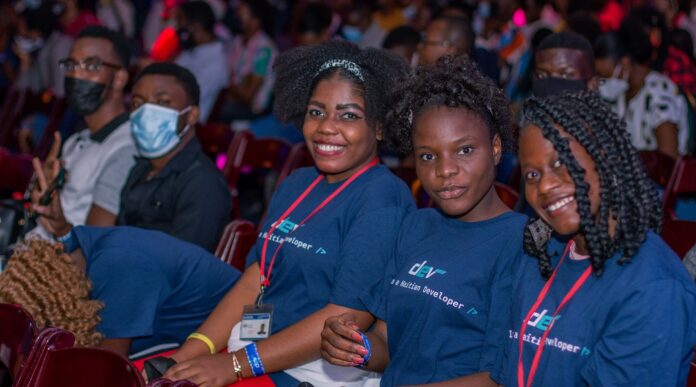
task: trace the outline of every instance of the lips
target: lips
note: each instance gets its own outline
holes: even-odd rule
[[[467,188],[462,186],[448,186],[434,192],[440,199],[445,200],[455,199],[461,197],[467,190]]]
[[[574,195],[570,195],[561,197],[552,201],[548,204],[543,207],[544,209],[549,215],[554,216],[562,212],[570,206],[575,200]]]

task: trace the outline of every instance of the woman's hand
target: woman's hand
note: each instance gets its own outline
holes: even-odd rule
[[[231,354],[223,353],[224,354],[206,355],[199,356],[190,360],[179,363],[173,366],[165,373],[164,377],[173,381],[182,380],[188,380],[200,386],[207,387],[226,386],[233,383],[237,380],[234,370],[234,366]]]
[[[359,332],[359,328],[355,321],[355,317],[351,314],[342,314],[342,315],[331,317],[326,320],[322,331],[321,354],[323,358],[332,364],[340,366],[357,366],[363,364],[363,356],[367,355],[368,351],[363,345],[363,338]]]

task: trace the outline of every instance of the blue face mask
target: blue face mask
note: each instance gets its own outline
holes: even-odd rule
[[[158,158],[167,154],[178,145],[182,137],[189,129],[191,125],[187,125],[180,133],[177,133],[178,122],[180,115],[184,114],[190,110],[190,106],[180,112],[174,109],[164,107],[154,104],[146,103],[131,113],[130,117],[131,125],[131,132],[138,148],[141,156],[150,159]]]
[[[351,41],[349,42],[357,43],[361,41],[363,36],[363,32],[357,27],[349,25],[344,25],[342,28],[342,33],[346,40]]]

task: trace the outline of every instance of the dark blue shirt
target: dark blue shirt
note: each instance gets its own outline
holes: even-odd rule
[[[523,364],[526,378],[540,339],[548,327],[552,326],[538,368],[533,386],[684,386],[696,341],[696,286],[678,258],[658,236],[651,232],[630,264],[617,266],[618,255],[607,261],[601,277],[592,274],[551,324],[553,314],[560,302],[590,263],[588,259],[580,260],[565,259],[546,298],[529,321],[524,339]],[[506,357],[498,371],[505,385],[517,385],[518,338],[521,324],[545,283],[539,272],[537,260],[525,255],[519,273],[515,276],[511,323],[506,334]],[[552,261],[555,267],[566,245],[553,240],[548,251],[556,255]]]
[[[394,267],[396,275],[385,276],[384,290],[372,292],[374,312],[387,323],[390,362],[382,378],[381,386],[396,386],[444,381],[471,374],[491,371],[501,351],[501,337],[507,326],[513,266],[517,264],[522,252],[522,232],[527,216],[511,212],[481,222],[465,222],[444,216],[439,210],[427,209],[412,213],[404,222],[398,243]],[[386,301],[380,302],[380,294],[386,294]],[[364,298],[369,305],[370,295]]]
[[[80,226],[73,229],[71,239],[67,247],[69,252],[80,247],[86,259],[87,276],[93,283],[91,298],[104,302],[104,307],[100,314],[101,322],[96,329],[108,338],[134,338],[129,352],[134,353],[159,344],[176,342],[181,343],[203,322],[230,288],[235,284],[240,275],[238,271],[196,245],[182,241],[161,232],[129,227],[115,227],[103,228]]]
[[[272,273],[271,283],[264,296],[264,302],[275,306],[271,333],[275,333],[293,324],[331,303],[359,310],[366,309],[357,297],[360,291],[373,285],[381,280],[387,263],[392,254],[403,217],[414,208],[413,197],[404,183],[384,166],[376,166],[367,171],[302,226],[290,231],[344,182],[328,183],[324,178],[297,208],[285,219],[269,241],[266,262],[267,267],[282,238],[286,240],[279,251]],[[269,208],[269,212],[257,242],[247,258],[247,265],[260,261],[263,242],[271,226],[316,178],[319,174],[315,168],[303,168],[290,175],[273,196]]]

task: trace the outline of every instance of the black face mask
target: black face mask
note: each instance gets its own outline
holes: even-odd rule
[[[182,50],[189,50],[195,47],[195,43],[192,35],[190,31],[185,27],[177,28],[177,34],[179,41],[179,45]]]
[[[548,78],[535,79],[532,84],[532,91],[535,96],[542,98],[567,93],[573,93],[587,90],[586,82],[582,80],[572,80],[554,77],[546,77]]]
[[[103,101],[103,93],[106,88],[105,84],[89,81],[71,77],[64,77],[64,83],[65,93],[68,104],[80,114],[84,116],[95,112],[101,105]]]

